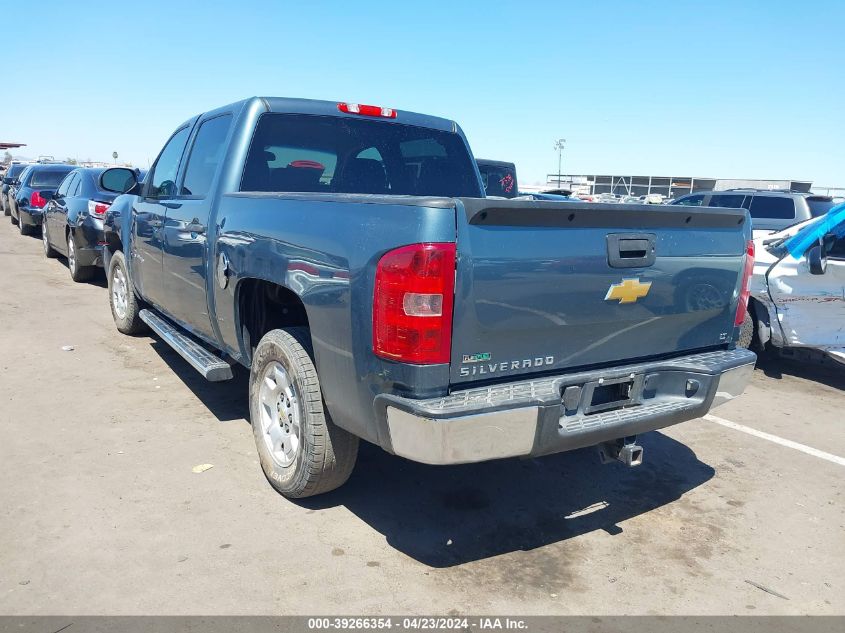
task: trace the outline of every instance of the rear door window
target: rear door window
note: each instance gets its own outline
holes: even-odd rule
[[[76,180],[69,188],[70,193],[70,197],[78,197],[81,193],[83,186],[83,182],[85,178],[90,178],[90,176],[83,172],[78,172],[78,176]]]
[[[731,208],[742,208],[744,200],[746,196],[743,194],[725,194],[717,195],[715,194],[711,196],[708,206],[712,207]]]
[[[795,219],[795,207],[793,199],[788,197],[770,196],[763,196],[755,195],[751,201],[750,212],[752,218],[783,219]]]
[[[204,197],[209,191],[218,167],[222,160],[232,119],[232,115],[223,115],[204,121],[199,128],[190,153],[180,193],[182,195]]]
[[[355,118],[273,113],[261,115],[247,158],[241,184],[241,191],[314,192],[481,197],[481,191],[472,160],[463,139],[455,133],[421,127]]]
[[[78,176],[78,172],[72,172],[68,174],[62,182],[57,190],[57,196],[67,197],[71,186],[75,180]]]

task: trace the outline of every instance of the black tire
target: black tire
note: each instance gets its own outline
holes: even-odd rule
[[[10,205],[6,204],[4,206],[4,216],[9,216],[11,215],[11,211],[9,206]]]
[[[42,240],[44,249],[44,253],[46,257],[52,259],[57,257],[58,253],[50,244],[48,236],[47,224],[45,220],[42,224]]]
[[[19,231],[21,236],[27,236],[31,234],[31,227],[25,224],[22,220],[19,213],[18,224]]]
[[[118,330],[124,334],[133,335],[146,331],[147,327],[140,317],[141,304],[135,293],[133,285],[126,266],[124,255],[120,250],[112,254],[107,275],[109,298],[109,303],[115,324]],[[116,306],[115,293],[119,291],[120,283],[124,284],[125,304],[122,315]]]
[[[12,214],[10,208],[9,210],[10,220],[13,226],[14,225],[18,225],[18,220]]]
[[[303,498],[325,493],[338,488],[346,482],[353,471],[357,456],[359,439],[333,423],[324,405],[318,376],[312,358],[308,328],[289,328],[269,331],[260,341],[255,351],[251,368],[249,387],[250,413],[254,437],[261,465],[267,479],[276,490],[287,498]],[[283,367],[294,395],[287,402],[299,419],[299,438],[298,447],[289,464],[283,464],[269,448],[266,429],[273,426],[272,406],[266,408],[261,401],[261,388],[265,383],[265,372],[272,371],[271,364]]]
[[[754,321],[749,310],[747,311],[740,330],[739,338],[737,342],[737,346],[743,348],[748,349],[750,348],[754,337],[755,327]]]
[[[77,283],[89,281],[94,275],[96,271],[96,267],[90,266],[80,266],[78,262],[78,258],[76,254],[76,250],[75,239],[72,232],[68,230],[67,238],[68,267],[72,280]]]

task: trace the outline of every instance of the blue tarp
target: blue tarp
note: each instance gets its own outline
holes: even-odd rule
[[[825,234],[832,233],[840,238],[845,237],[845,203],[832,207],[827,213],[805,227],[792,237],[787,240],[784,245],[791,256],[795,259],[800,259],[810,247],[817,243]]]

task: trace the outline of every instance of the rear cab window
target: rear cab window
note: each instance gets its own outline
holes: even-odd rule
[[[352,193],[371,194],[464,197],[482,197],[473,161],[463,140],[458,134],[427,128],[394,123],[330,116],[266,113],[259,119],[246,161],[240,191]]]
[[[791,197],[775,196],[769,196],[755,195],[752,199],[749,210],[752,218],[781,219],[789,220],[795,218],[795,206],[794,201]]]
[[[495,196],[509,198],[513,198],[517,196],[515,168],[508,166],[496,165],[488,163],[479,162],[478,165],[485,191],[487,196]]]

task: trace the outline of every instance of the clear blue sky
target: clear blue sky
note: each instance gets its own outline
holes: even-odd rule
[[[463,127],[477,156],[515,161],[523,182],[537,182],[558,168],[553,139],[567,138],[563,173],[608,173],[813,179],[817,184],[845,186],[845,4],[842,0],[669,2],[394,1],[205,1],[79,2],[0,0],[4,69],[0,103],[0,139],[29,143],[23,154],[108,160],[116,149],[122,159],[146,166],[175,127],[193,114],[252,95],[295,96],[376,104],[452,117]]]

